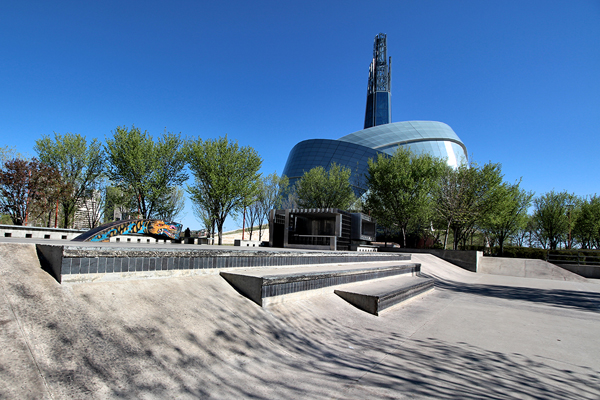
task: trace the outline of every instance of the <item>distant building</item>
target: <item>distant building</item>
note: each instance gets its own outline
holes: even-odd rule
[[[79,199],[76,206],[76,209],[73,221],[73,229],[91,229],[101,224],[101,220],[102,212],[101,208],[103,204],[102,196],[100,192],[96,190],[91,190],[86,193],[86,196]]]
[[[269,220],[270,239],[269,243],[270,247],[278,247],[323,250],[364,251],[375,251],[374,247],[370,246],[371,242],[375,240],[376,228],[376,222],[372,217],[361,213],[353,213],[335,208],[321,208],[319,209],[293,209],[271,210]]]
[[[387,61],[387,48],[386,35],[381,33],[375,37],[373,59],[370,66],[365,116],[364,129],[344,136],[336,140],[326,139],[312,139],[303,141],[294,146],[290,152],[283,172],[290,180],[290,185],[294,184],[304,173],[317,166],[327,169],[334,163],[348,167],[352,171],[350,180],[356,194],[361,196],[366,190],[364,177],[367,172],[368,160],[376,157],[380,153],[392,155],[398,147],[408,148],[415,154],[426,153],[446,160],[449,165],[455,167],[468,159],[466,146],[449,126],[441,122],[431,121],[419,121],[391,122],[391,56]]]

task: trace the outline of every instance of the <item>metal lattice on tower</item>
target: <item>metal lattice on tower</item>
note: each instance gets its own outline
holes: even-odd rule
[[[374,38],[373,59],[370,65],[369,74],[367,100],[364,129],[379,125],[386,124],[391,122],[391,56],[388,64],[387,59],[387,40],[385,34],[381,33]]]

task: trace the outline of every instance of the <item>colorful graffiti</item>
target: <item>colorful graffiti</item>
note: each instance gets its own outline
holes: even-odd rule
[[[131,220],[117,221],[105,224],[82,234],[73,240],[78,241],[105,242],[109,242],[111,237],[125,235],[133,235],[131,234],[150,236],[160,239],[165,239],[178,240],[182,229],[182,224],[171,222],[167,222],[160,220],[137,219],[139,220]]]
[[[170,223],[166,223],[160,220],[156,220],[151,223],[148,228],[148,232],[153,235],[166,236],[172,239],[178,239],[182,228],[182,224]]]

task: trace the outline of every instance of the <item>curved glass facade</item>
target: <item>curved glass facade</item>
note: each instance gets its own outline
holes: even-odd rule
[[[290,186],[305,173],[316,166],[321,166],[327,170],[333,162],[351,169],[351,183],[357,195],[361,195],[366,190],[365,177],[368,166],[368,160],[375,158],[381,153],[392,155],[398,147],[408,148],[415,154],[429,154],[435,157],[445,159],[449,165],[455,167],[468,160],[466,147],[452,129],[444,123],[432,121],[406,121],[375,126],[349,134],[337,140],[321,139],[306,140],[299,143],[292,149],[288,157],[283,173],[290,179]]]
[[[291,186],[306,172],[315,167],[322,166],[327,171],[333,162],[351,169],[351,176],[350,181],[356,193],[361,194],[366,190],[365,177],[368,166],[368,160],[372,158],[376,158],[379,153],[378,151],[364,146],[338,140],[320,139],[304,140],[293,147],[288,157],[283,173],[289,178]]]

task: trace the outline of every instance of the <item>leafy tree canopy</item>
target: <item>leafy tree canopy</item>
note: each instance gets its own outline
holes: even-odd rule
[[[258,194],[254,202],[248,206],[246,214],[249,226],[250,240],[252,239],[253,230],[256,223],[258,224],[259,234],[259,240],[262,240],[262,235],[263,225],[268,222],[270,210],[274,209],[281,208],[284,200],[288,193],[289,179],[285,176],[279,177],[276,173],[272,173],[260,180],[260,186]]]
[[[487,163],[482,168],[473,162],[469,164],[463,164],[455,169],[448,167],[441,176],[434,190],[434,209],[439,221],[443,221],[446,226],[446,242],[449,229],[453,232],[454,240],[453,249],[457,249],[461,241],[465,244],[468,237],[475,229],[478,223],[484,220],[493,209],[497,201],[498,189],[502,182],[501,168],[500,164]]]
[[[59,171],[61,176],[61,193],[60,200],[63,210],[63,227],[70,227],[77,207],[78,203],[93,186],[104,170],[104,156],[101,144],[95,139],[88,143],[83,135],[68,133],[64,135],[54,132],[54,138],[44,136],[36,142],[34,148],[42,162],[53,167]]]
[[[179,134],[168,133],[165,131],[156,142],[148,132],[132,126],[132,128],[122,127],[117,127],[112,138],[107,139],[105,147],[108,160],[108,175],[111,180],[125,191],[133,193],[141,218],[153,218],[165,200],[171,196],[174,187],[181,185],[187,180],[187,175],[184,171],[186,161],[183,151],[184,141]]]
[[[539,244],[544,248],[549,247],[550,250],[556,250],[561,241],[565,239],[569,233],[569,227],[574,218],[569,218],[569,213],[573,208],[577,201],[577,197],[565,191],[561,192],[552,191],[534,199],[534,212],[532,216],[532,220],[534,227],[534,232]]]
[[[192,202],[195,203],[195,208],[205,214],[205,219],[216,224],[218,232],[218,243],[222,244],[223,225],[227,216],[241,211],[243,207],[253,202],[259,193],[260,176],[258,172],[262,163],[262,159],[253,147],[240,147],[236,140],[230,142],[226,136],[215,139],[209,139],[205,141],[198,139],[187,143],[186,150],[187,159],[194,178],[194,183],[188,187]]]
[[[600,196],[595,195],[582,201],[579,213],[576,218],[571,218],[576,220],[575,221],[573,229],[573,234],[583,249],[600,249]]]
[[[296,183],[295,188],[299,207],[306,208],[337,208],[347,210],[355,201],[355,196],[349,181],[351,172],[350,169],[332,162],[328,172],[321,166],[316,167],[305,173]]]
[[[445,167],[445,163],[427,154],[415,155],[405,148],[400,148],[391,156],[380,154],[377,160],[369,160],[368,173],[368,191],[366,203],[366,207],[376,218],[378,223],[389,228],[395,227],[401,231],[405,247],[408,229],[415,229],[419,226],[428,226],[431,219],[431,191]]]
[[[484,218],[480,224],[484,231],[488,232],[497,240],[500,250],[502,256],[504,252],[504,244],[507,239],[519,231],[525,229],[528,219],[527,211],[531,204],[533,193],[520,189],[520,181],[514,184],[504,183],[497,188],[495,201],[491,210]]]

